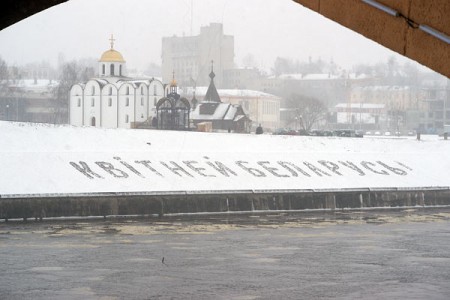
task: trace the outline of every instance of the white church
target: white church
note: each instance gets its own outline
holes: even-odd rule
[[[156,103],[165,95],[164,86],[161,81],[153,78],[149,79],[142,79],[126,77],[126,72],[125,61],[120,52],[114,50],[114,40],[111,35],[111,48],[103,53],[99,61],[98,67],[99,77],[90,79],[87,83],[79,83],[72,86],[70,91],[69,110],[69,124],[79,126],[91,126],[109,128],[132,128],[135,123],[149,121],[156,116]]]

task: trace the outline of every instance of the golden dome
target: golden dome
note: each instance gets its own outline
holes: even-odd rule
[[[99,62],[120,62],[124,63],[125,62],[121,53],[113,49],[112,49],[105,51],[102,55]]]

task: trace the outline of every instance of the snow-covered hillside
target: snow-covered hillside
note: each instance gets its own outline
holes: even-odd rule
[[[0,197],[43,195],[102,193],[193,193],[214,192],[315,190],[417,188],[449,188],[450,162],[450,142],[442,139],[418,141],[411,139],[391,139],[283,136],[185,132],[146,130],[133,130],[86,128],[40,124],[0,122]]]

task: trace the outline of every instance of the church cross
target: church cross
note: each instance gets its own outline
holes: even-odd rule
[[[115,39],[113,38],[113,34],[111,34],[111,38],[109,39],[111,44],[111,49],[113,49]]]
[[[213,68],[214,62],[215,61],[211,60],[211,71],[213,71]]]

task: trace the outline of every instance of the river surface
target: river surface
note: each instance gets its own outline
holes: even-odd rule
[[[321,212],[241,214],[237,215],[193,216],[138,219],[110,218],[103,220],[48,220],[41,222],[16,222],[0,223],[0,299],[253,299],[450,299],[450,208],[411,209]]]

